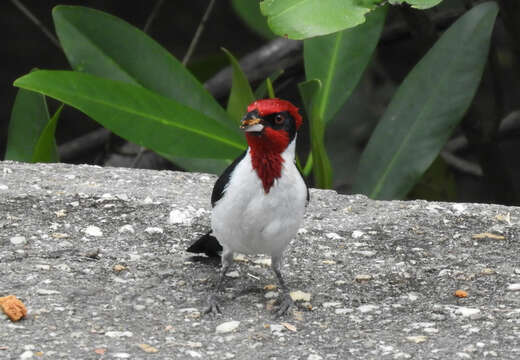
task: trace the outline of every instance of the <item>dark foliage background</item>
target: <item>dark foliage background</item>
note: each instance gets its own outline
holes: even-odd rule
[[[498,1],[501,9],[495,28],[487,67],[478,93],[470,109],[441,156],[410,194],[409,198],[422,198],[440,200],[519,204],[520,184],[519,139],[520,133],[519,100],[520,8],[517,2]],[[417,11],[404,6],[391,8],[376,55],[354,94],[327,130],[326,142],[335,173],[334,187],[341,192],[349,192],[354,179],[359,158],[369,136],[396,88],[409,71],[426,52],[445,29],[469,8],[481,1],[445,0],[442,5],[427,11]],[[10,113],[17,90],[12,84],[15,79],[36,67],[44,69],[68,69],[69,65],[62,51],[49,40],[39,28],[10,1],[2,1],[0,5],[0,16],[6,38],[2,48],[0,73],[2,109],[0,115],[0,158],[3,157]],[[194,54],[188,65],[203,82],[229,64],[219,47],[225,47],[239,58],[256,50],[268,42],[249,29],[234,12],[229,1],[220,0],[216,2]],[[180,60],[185,54],[207,5],[207,0],[164,1],[148,33]],[[83,5],[104,11],[119,17],[140,28],[145,27],[156,1],[26,1],[22,3],[28,7],[45,27],[53,31],[51,9],[58,4]],[[103,165],[132,166],[139,148],[127,145],[111,134],[95,147],[87,147],[85,151],[73,151],[64,161],[78,163],[86,162]],[[73,109],[66,107],[58,125],[57,140],[60,146],[74,144],[75,139],[98,128],[97,124]],[[283,59],[285,74],[274,84],[277,95],[291,100],[301,107],[296,85],[304,76],[299,52],[289,54],[290,59]],[[148,152],[136,166],[154,168],[175,168],[170,164]],[[299,150],[305,154],[309,139],[303,134]],[[226,96],[219,93],[218,99],[225,104]],[[220,81],[229,83],[229,76]],[[144,54],[135,54],[137,60]],[[53,109],[57,104],[51,101]],[[273,61],[281,61],[273,56]]]

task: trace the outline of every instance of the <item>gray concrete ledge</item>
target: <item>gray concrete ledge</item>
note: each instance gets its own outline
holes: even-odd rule
[[[215,319],[200,317],[203,301],[217,274],[217,264],[194,259],[182,249],[209,228],[209,198],[215,176],[174,172],[76,166],[0,162],[0,296],[14,294],[25,303],[30,313],[24,320],[13,323],[0,314],[0,359],[115,359],[120,358],[143,359],[383,359],[518,359],[520,355],[520,290],[519,237],[520,208],[490,205],[435,203],[423,201],[372,201],[363,196],[343,196],[331,191],[313,190],[304,225],[288,250],[284,270],[289,287],[311,295],[309,303],[300,303],[292,314],[280,320],[273,320],[270,310],[273,294],[268,285],[276,282],[262,257],[240,257],[236,262],[222,301],[223,315]],[[227,333],[219,325],[233,321],[239,326]],[[454,297],[455,290],[466,290],[467,298]]]

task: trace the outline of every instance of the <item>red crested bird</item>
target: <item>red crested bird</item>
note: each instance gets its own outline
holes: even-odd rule
[[[190,246],[186,251],[197,253],[205,253],[209,256],[217,256],[221,250],[222,266],[214,292],[210,295],[205,313],[220,313],[217,296],[221,289],[224,277],[232,263],[234,251],[245,254],[266,254],[271,256],[271,266],[282,291],[280,305],[277,315],[284,315],[293,303],[281,273],[281,265],[283,252],[296,233],[303,219],[306,206],[309,200],[309,192],[302,176],[295,163],[295,147],[297,132],[302,123],[302,119],[296,107],[288,101],[277,99],[265,99],[256,101],[249,105],[240,127],[245,133],[249,148],[225,170],[215,183],[211,198],[212,207],[211,232],[201,237]]]

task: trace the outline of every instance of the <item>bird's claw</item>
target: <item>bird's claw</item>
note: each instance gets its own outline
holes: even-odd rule
[[[211,294],[208,299],[207,302],[207,306],[204,310],[203,315],[208,315],[213,317],[221,313],[220,307],[217,298],[215,294]]]
[[[275,314],[275,318],[279,318],[287,314],[288,310],[290,309],[293,304],[293,301],[289,293],[283,293],[281,296],[279,309],[277,310]]]

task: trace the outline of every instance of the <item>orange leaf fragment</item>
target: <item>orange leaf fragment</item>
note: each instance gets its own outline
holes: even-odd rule
[[[0,307],[7,316],[14,322],[19,320],[27,315],[27,310],[24,304],[18,299],[13,295],[8,296],[0,298]]]
[[[468,297],[468,293],[466,291],[462,290],[461,290],[460,289],[455,291],[454,296],[455,296],[459,298],[464,298]]]

